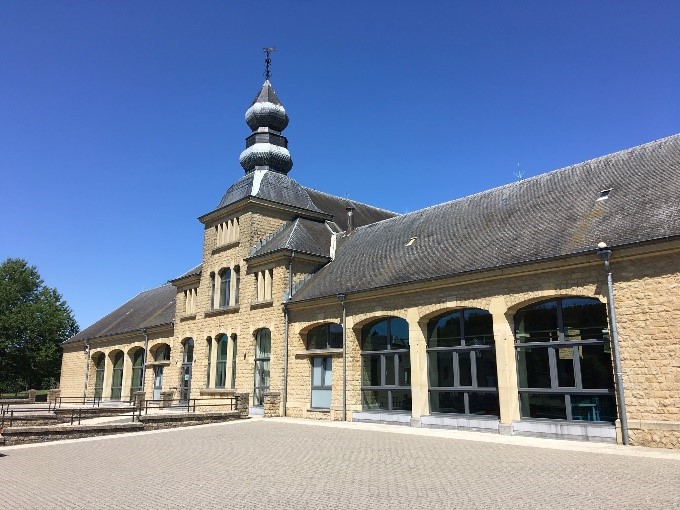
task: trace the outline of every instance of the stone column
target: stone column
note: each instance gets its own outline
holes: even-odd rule
[[[236,407],[240,414],[240,418],[247,418],[249,413],[249,393],[236,393],[235,395],[236,403]]]
[[[493,319],[493,328],[496,352],[500,414],[500,433],[510,435],[512,422],[519,419],[519,406],[516,359],[514,343],[514,337],[510,320],[507,315],[507,307],[502,297],[494,297],[491,301],[489,309]]]
[[[145,402],[145,395],[146,395],[144,391],[136,391],[133,395],[133,401],[135,408],[135,409],[140,410],[144,408]]]
[[[281,394],[277,392],[268,391],[264,393],[264,418],[279,417],[281,414],[280,410],[281,404]]]
[[[408,309],[407,319],[409,326],[409,335],[411,374],[412,413],[411,422],[412,426],[420,426],[420,420],[421,416],[429,415],[429,401],[425,328],[419,321],[417,309]]]
[[[48,390],[48,395],[47,399],[48,403],[55,404],[57,403],[58,399],[60,396],[60,389],[52,389]]]
[[[28,397],[29,403],[35,403],[37,394],[37,390],[33,389],[29,389],[31,390],[28,390]]]
[[[170,390],[166,391],[162,391],[161,394],[161,399],[160,408],[166,408],[171,406],[172,404],[173,399],[174,395],[174,391]]]

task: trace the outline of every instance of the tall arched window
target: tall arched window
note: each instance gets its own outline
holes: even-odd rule
[[[216,282],[215,273],[211,271],[210,276],[210,290],[209,288],[210,296],[210,308],[211,310],[215,308],[215,294]]]
[[[239,303],[239,299],[240,277],[240,268],[239,266],[235,266],[233,271],[234,275],[233,276],[235,281],[234,288],[234,305],[238,305]]]
[[[194,342],[192,338],[189,338],[184,341],[183,348],[183,363],[192,363],[193,361],[194,346]]]
[[[143,390],[142,379],[143,368],[144,358],[144,349],[139,347],[132,355],[132,373],[130,393],[130,400],[134,397],[135,392]]]
[[[183,341],[183,357],[180,375],[180,401],[187,402],[190,397],[191,391],[192,366],[194,355],[194,341],[192,338],[188,338]]]
[[[361,354],[362,364],[362,404],[365,409],[375,409],[407,411],[411,411],[411,374],[408,324],[404,319],[392,317],[369,324],[362,328],[362,350]]]
[[[208,336],[206,340],[207,344],[207,365],[206,384],[206,388],[210,387],[211,368],[212,352],[212,338]]]
[[[216,367],[215,388],[225,388],[226,376],[227,355],[228,351],[228,336],[223,334],[216,337],[217,345],[217,358]]]
[[[495,348],[492,317],[487,311],[478,309],[467,309],[445,313],[430,320],[427,325],[427,341],[430,406],[432,412],[486,415],[499,415],[499,410]]]
[[[606,306],[596,299],[576,297],[547,301],[531,305],[521,309],[514,314],[515,338],[521,417],[526,418],[547,418],[586,421],[616,421],[616,406],[614,398],[614,385]]]
[[[219,308],[225,308],[229,306],[230,293],[231,277],[231,271],[228,267],[220,272],[220,289]]]
[[[124,360],[124,356],[122,351],[117,351],[112,358],[113,368],[111,388],[111,400],[120,400],[122,391],[123,370]]]
[[[270,376],[271,337],[270,329],[264,328],[257,331],[256,336],[255,368],[254,371],[254,406],[262,406],[264,402],[264,393],[269,390]]]
[[[235,383],[236,381],[236,374],[237,352],[237,334],[232,334],[232,360],[230,388],[235,389],[236,387]]]
[[[95,355],[94,361],[95,369],[94,396],[96,398],[100,398],[102,397],[104,381],[105,363],[105,355],[102,353]]]

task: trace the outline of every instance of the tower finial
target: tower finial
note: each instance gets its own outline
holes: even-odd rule
[[[266,54],[265,63],[265,69],[264,76],[266,80],[270,80],[269,79],[271,75],[270,67],[271,63],[271,59],[270,56],[272,52],[276,51],[276,47],[267,47],[263,48],[263,50]]]

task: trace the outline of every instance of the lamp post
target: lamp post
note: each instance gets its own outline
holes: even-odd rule
[[[599,242],[597,250],[598,257],[604,262],[605,269],[607,276],[607,289],[608,315],[610,326],[610,334],[612,345],[612,349],[614,356],[614,366],[616,382],[616,394],[620,417],[622,439],[624,446],[629,444],[628,428],[624,392],[618,334],[613,291],[612,274],[610,264],[612,250],[603,242]]]
[[[346,422],[346,358],[347,354],[346,347],[347,343],[346,326],[346,310],[345,303],[346,295],[343,293],[338,293],[336,296],[341,303],[342,307],[342,319],[343,341],[343,372],[342,395],[342,420]]]

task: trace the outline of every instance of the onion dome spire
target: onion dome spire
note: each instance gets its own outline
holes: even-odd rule
[[[240,154],[240,163],[247,174],[256,170],[269,170],[285,174],[289,173],[293,163],[287,147],[287,138],[280,133],[288,126],[288,117],[269,80],[270,72],[270,54],[273,48],[264,48],[267,54],[265,76],[265,81],[260,91],[246,112],[245,119],[252,132],[250,136],[246,138],[246,149]]]

